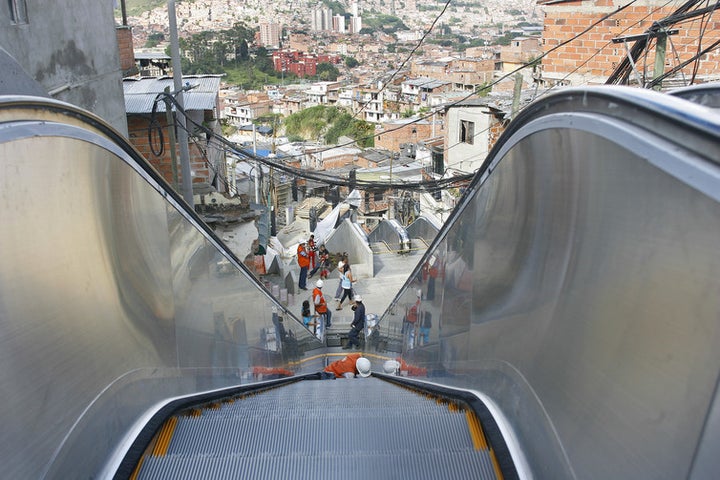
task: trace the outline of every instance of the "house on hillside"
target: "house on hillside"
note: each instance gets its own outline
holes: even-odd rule
[[[181,166],[172,163],[172,151],[179,152],[179,146],[170,144],[169,125],[166,104],[162,99],[162,94],[168,89],[174,91],[173,78],[163,77],[159,78],[124,79],[123,86],[130,141],[170,184],[177,186],[182,184]],[[189,138],[190,165],[194,190],[205,189],[210,185],[220,192],[227,191],[224,151],[218,140],[206,134],[201,126],[221,136],[219,96],[220,75],[208,75],[204,76],[183,76],[182,83],[193,87],[183,93],[184,107],[186,115],[186,126]],[[175,105],[171,104],[171,120],[176,133],[178,126],[178,113]]]
[[[506,113],[495,106],[493,100],[488,98],[470,99],[454,104],[449,105],[446,109],[446,119],[447,125],[444,156],[445,160],[445,170],[450,170],[461,173],[472,173],[478,170],[485,160],[487,154],[499,135],[504,129],[506,122]]]

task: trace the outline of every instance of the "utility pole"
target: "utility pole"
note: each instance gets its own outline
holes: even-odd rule
[[[522,93],[522,88],[523,78],[521,73],[517,73],[515,76],[515,82],[514,84],[513,99],[511,117],[514,119],[519,109],[521,93]]]
[[[171,166],[173,185],[175,189],[179,191],[178,180],[176,145],[175,129],[174,120],[172,109],[172,103],[169,98],[170,92],[170,88],[169,86],[164,89],[165,95],[164,100],[166,111],[166,117],[168,128],[169,140],[171,159]]]
[[[656,49],[653,75],[653,79],[660,77],[664,74],[665,58],[666,54],[667,38],[671,35],[677,35],[680,30],[676,29],[668,30],[663,28],[662,30],[650,31],[642,34],[619,37],[612,39],[612,43],[626,43],[626,47],[628,60],[634,71],[638,76],[638,82],[645,87],[649,82],[642,82],[635,66],[635,60],[627,46],[627,42],[644,41],[644,48],[647,48],[647,44],[651,38],[656,38]],[[659,83],[653,87],[656,91],[661,89],[661,84]]]
[[[653,80],[664,74],[667,40],[668,35],[667,31],[664,30],[657,33],[656,42],[655,58],[653,72]],[[662,82],[658,82],[653,88],[655,90],[660,91],[662,87]]]
[[[180,58],[175,6],[175,0],[168,0],[168,10],[169,26],[174,87],[177,93],[176,101],[182,112],[178,117],[178,123],[180,127],[178,130],[178,140],[180,152],[182,179],[182,191],[183,197],[190,207],[194,208],[193,192],[192,187],[192,179],[186,122],[184,112],[184,107],[181,63]]]
[[[260,171],[261,165],[257,158],[257,153],[256,130],[256,126],[253,122],[252,126],[253,130],[253,156],[255,159],[255,170],[254,174],[255,194],[255,203],[260,204]]]

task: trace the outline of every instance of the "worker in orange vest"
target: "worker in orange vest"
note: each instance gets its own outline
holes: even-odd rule
[[[321,280],[317,280],[316,285],[313,291],[312,296],[314,305],[315,313],[320,317],[319,321],[322,322],[324,317],[325,328],[331,328],[331,311],[327,307],[326,301],[322,292],[322,288],[324,284],[323,280],[319,279]]]
[[[357,375],[364,378],[371,375],[371,363],[367,358],[362,357],[360,353],[354,353],[346,356],[340,360],[333,362],[324,369],[322,378],[327,378],[332,376],[333,374],[335,378],[353,378]]]
[[[302,242],[298,245],[297,252],[297,261],[300,268],[299,285],[298,285],[301,290],[307,290],[306,284],[308,271],[310,263],[309,255],[306,246],[306,242]]]

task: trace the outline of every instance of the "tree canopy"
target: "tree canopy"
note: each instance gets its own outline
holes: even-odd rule
[[[359,146],[366,148],[374,146],[374,126],[367,122],[353,118],[349,113],[337,107],[320,105],[297,112],[287,117],[284,122],[285,134],[289,137],[307,140],[316,140],[322,138],[329,144],[336,144],[341,136],[346,136],[352,138],[357,141]]]

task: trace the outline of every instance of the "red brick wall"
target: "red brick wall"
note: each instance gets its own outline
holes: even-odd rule
[[[328,158],[323,158],[323,170],[330,170],[345,167],[351,165],[353,165],[359,168],[366,168],[368,164],[367,160],[355,154],[344,154],[340,155],[336,155]]]
[[[143,156],[161,175],[171,186],[173,182],[172,167],[172,161],[167,123],[163,111],[156,119],[162,131],[163,142],[161,147],[156,124],[151,137],[153,143],[152,150],[148,138],[149,118],[138,115],[128,115],[129,140]],[[210,170],[204,157],[197,147],[193,142],[189,142],[190,166],[193,173],[193,183],[209,183],[212,179]],[[178,185],[182,185],[182,171],[180,163],[179,147],[176,146]],[[158,152],[162,150],[161,156],[156,156],[152,151]]]
[[[384,132],[376,136],[375,141],[375,147],[382,148],[392,151],[400,151],[400,144],[405,143],[415,143],[433,137],[432,125],[428,123],[416,123],[404,125],[400,125],[396,123],[387,123],[383,124]],[[435,128],[435,137],[444,133],[441,129],[441,125],[438,123]]]
[[[656,2],[657,6],[631,6],[603,21],[578,38],[550,53],[541,61],[545,73],[566,74],[572,73],[607,77],[626,56],[626,50],[623,44],[612,44],[613,38],[644,33],[654,22],[670,15],[677,7],[676,3],[663,7],[659,7],[669,2]],[[559,4],[542,6],[545,12],[543,39],[543,48],[546,53],[555,47],[581,33],[604,16],[616,9],[612,0],[564,2]],[[679,29],[679,33],[670,37],[667,45],[666,70],[695,55],[702,27],[706,33],[716,32],[720,27],[720,22],[715,15],[708,24],[701,23],[700,18],[670,27]],[[707,55],[700,61],[698,75],[716,74],[720,69],[720,54],[716,52]],[[648,76],[652,77],[655,52],[653,41],[649,52],[638,69],[645,68]],[[685,67],[685,76],[692,75],[693,63]],[[715,40],[706,36],[708,44]],[[629,42],[627,47],[632,48],[633,43]]]
[[[137,74],[134,53],[132,33],[131,28],[126,26],[118,26],[116,29],[116,34],[118,43],[120,62],[120,67],[123,73],[123,76]]]

